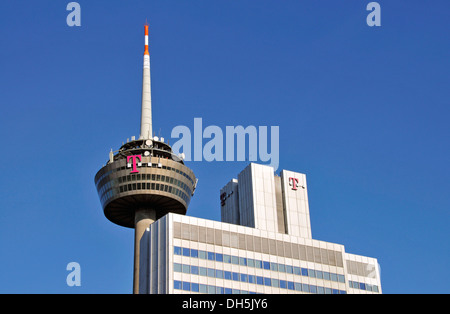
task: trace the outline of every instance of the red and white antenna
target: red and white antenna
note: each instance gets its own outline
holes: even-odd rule
[[[151,99],[151,91],[150,68],[150,54],[149,56],[148,42],[149,26],[146,22],[145,27],[145,49],[144,53],[143,76],[142,101],[141,126],[140,139],[152,139],[152,122]]]

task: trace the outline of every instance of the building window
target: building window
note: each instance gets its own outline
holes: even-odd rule
[[[270,263],[270,270],[274,271],[278,271],[278,267],[277,263]]]
[[[329,274],[331,275],[331,280],[334,281],[338,281],[337,276],[337,275],[333,273]]]
[[[199,250],[199,258],[202,259],[207,259],[206,252],[204,251]]]
[[[309,289],[309,285],[307,284],[302,284],[302,291],[305,292],[310,292]]]
[[[322,271],[317,271],[315,272],[316,274],[316,278],[321,279],[323,279],[323,275]]]
[[[289,281],[288,284],[288,289],[290,290],[294,290],[294,283]]]
[[[279,284],[279,280],[277,279],[271,279],[271,286],[274,287],[278,287],[276,288],[280,287]]]
[[[178,263],[174,263],[174,272],[181,272],[182,270],[182,265]]]
[[[286,273],[293,274],[293,267],[288,265],[286,265]]]
[[[205,294],[207,293],[207,285],[201,284],[199,286],[199,292]]]
[[[258,285],[262,285],[264,284],[264,280],[263,277],[257,276],[256,277],[256,282]]]
[[[215,254],[212,252],[207,252],[207,256],[208,260],[214,260],[215,258]]]

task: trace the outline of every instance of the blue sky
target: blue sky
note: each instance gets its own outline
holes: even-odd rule
[[[187,0],[149,1],[81,1],[81,27],[67,27],[67,1],[0,1],[0,136],[2,143],[0,187],[0,293],[132,293],[133,231],[110,223],[103,215],[94,184],[94,176],[106,161],[111,148],[118,149],[123,141],[139,133],[143,43],[143,23],[150,22],[150,40],[153,116],[154,128],[167,139],[176,125],[193,126],[194,117],[202,117],[204,126],[280,126],[280,168],[307,174],[313,238],[345,245],[347,252],[379,258],[383,293],[449,293],[450,255],[449,239],[450,177],[449,38],[448,1],[381,1],[381,27],[369,27],[366,23],[368,0],[348,1]],[[246,166],[246,162],[188,162],[200,181],[188,212],[191,216],[220,220],[219,189]],[[68,287],[66,265],[77,261],[81,266],[81,287]]]

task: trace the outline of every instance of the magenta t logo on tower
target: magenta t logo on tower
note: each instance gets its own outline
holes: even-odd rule
[[[297,190],[298,188],[298,182],[299,182],[298,178],[290,177],[289,180],[289,185],[292,186],[292,190]]]
[[[129,173],[139,173],[139,171],[137,169],[137,165],[140,166],[142,165],[141,160],[142,155],[130,155],[132,156],[127,156],[127,168],[132,168],[132,171]],[[129,163],[130,159],[132,159],[132,163],[131,164]],[[139,159],[139,163],[137,163],[137,159]]]

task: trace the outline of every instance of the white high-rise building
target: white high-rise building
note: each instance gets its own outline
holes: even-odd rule
[[[361,293],[382,293],[378,259],[347,253],[343,245],[312,239],[306,180],[305,174],[282,170],[280,177],[273,174],[273,168],[252,163],[239,174],[237,179],[233,179],[220,190],[221,222],[170,213],[151,224],[142,237],[140,247],[139,293],[212,293],[216,294],[229,293],[307,293],[330,294]]]
[[[281,176],[274,176],[273,167],[252,163],[238,175],[238,180],[234,179],[227,184],[220,192],[222,221],[274,232],[284,233],[305,238],[312,238],[310,222],[306,180],[306,176],[303,174],[285,170],[281,171]]]

